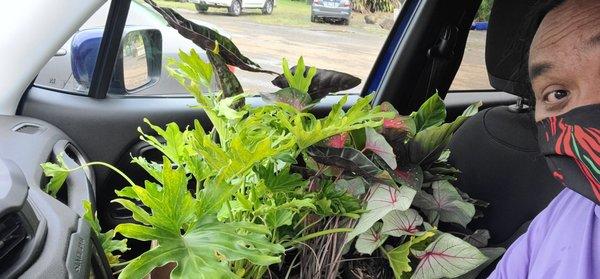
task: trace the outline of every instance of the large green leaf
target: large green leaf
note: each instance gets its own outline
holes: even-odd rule
[[[422,218],[416,210],[412,209],[409,209],[404,211],[394,210],[387,214],[383,219],[383,226],[380,233],[398,237],[406,235],[415,235],[420,231],[418,226],[421,226],[423,222]]]
[[[466,242],[450,234],[443,233],[423,251],[412,250],[413,255],[419,259],[419,264],[415,269],[411,279],[424,279],[453,278],[464,274],[484,263],[488,259],[479,250]]]
[[[118,192],[120,196],[129,198],[134,197],[143,203],[143,208],[126,199],[114,200],[133,212],[133,218],[142,224],[119,224],[115,230],[126,237],[144,241],[153,240],[158,241],[158,246],[131,261],[120,275],[120,278],[142,278],[156,267],[172,262],[177,263],[177,267],[172,273],[172,278],[224,278],[232,278],[236,276],[229,269],[229,262],[245,259],[257,265],[268,265],[278,262],[283,249],[280,245],[271,243],[267,237],[269,231],[267,227],[245,222],[236,222],[222,223],[216,220],[216,207],[221,205],[225,199],[232,196],[231,189],[236,189],[226,184],[214,184],[214,180],[206,181],[196,200],[192,197],[187,188],[189,178],[181,165],[173,169],[170,159],[163,157],[163,167],[160,171],[162,185],[147,182],[145,187],[133,186]]]
[[[373,225],[370,229],[363,233],[358,236],[355,246],[357,251],[360,253],[370,255],[385,242],[388,236],[381,233],[381,229],[382,225],[378,222]]]
[[[249,223],[238,222],[222,223],[207,215],[199,224],[182,235],[172,235],[164,232],[160,229],[131,224],[118,225],[116,231],[128,237],[142,240],[153,239],[158,239],[158,246],[148,251],[131,261],[120,274],[118,278],[142,278],[155,268],[174,261],[178,266],[171,272],[171,278],[238,278],[230,269],[227,263],[245,258],[254,264],[267,266],[281,261],[277,255],[283,253],[283,247],[272,243],[264,236],[268,231],[266,227]]]
[[[415,122],[415,126],[417,131],[421,131],[429,127],[435,126],[439,125],[443,123],[446,117],[446,111],[445,106],[442,100],[437,93],[436,93],[420,106],[419,110],[412,115]]]
[[[405,278],[408,273],[412,271],[409,256],[411,247],[424,241],[435,235],[435,231],[428,231],[417,237],[412,236],[408,241],[393,249],[387,252],[388,261],[394,272],[395,279]]]
[[[475,209],[473,204],[464,201],[456,189],[447,181],[437,181],[432,184],[433,195],[421,191],[416,195],[413,205],[421,209],[430,216],[430,222],[436,219],[435,216],[439,216],[439,221],[455,223],[462,225],[464,228],[471,221],[475,213]]]
[[[381,134],[377,133],[373,128],[367,127],[365,129],[366,137],[365,148],[363,149],[369,150],[376,154],[384,160],[391,169],[397,169],[396,155],[395,155],[392,147]]]
[[[208,27],[197,24],[185,18],[171,8],[164,8],[160,7],[151,0],[145,0],[151,7],[161,14],[171,27],[175,29],[184,37],[190,40],[207,52],[215,49],[217,44],[221,47],[221,55],[225,60],[228,65],[232,65],[244,70],[255,72],[261,72],[277,74],[271,71],[261,69],[259,65],[243,55],[234,43],[228,38],[220,34],[216,31]]]
[[[399,188],[381,184],[376,184],[371,187],[367,201],[367,212],[363,213],[353,231],[349,233],[347,240],[348,242],[358,235],[370,229],[376,222],[380,220],[390,212],[394,210],[398,210],[403,211],[409,209],[410,206],[416,193],[414,189],[406,186],[402,186]]]

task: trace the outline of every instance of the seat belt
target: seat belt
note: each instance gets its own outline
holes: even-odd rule
[[[433,95],[436,92],[432,92],[432,90],[437,90],[437,88],[434,88],[434,82],[438,80],[439,76],[439,71],[444,68],[444,64],[454,55],[455,41],[456,34],[458,33],[458,28],[453,26],[445,26],[442,31],[435,45],[428,50],[427,55],[428,59],[431,61],[430,74],[427,83],[427,89],[426,93],[429,95]]]

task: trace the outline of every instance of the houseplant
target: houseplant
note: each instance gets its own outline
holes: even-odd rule
[[[450,183],[458,172],[446,162],[448,155],[446,146],[453,132],[471,115],[477,111],[477,103],[452,123],[444,123],[446,115],[443,103],[435,94],[410,116],[400,116],[387,102],[378,107],[371,104],[372,96],[361,98],[347,111],[343,109],[348,97],[342,97],[325,118],[319,118],[307,111],[328,93],[341,90],[356,84],[356,79],[346,74],[304,66],[302,57],[292,69],[283,61],[283,74],[273,81],[283,89],[261,97],[272,104],[254,108],[244,103],[248,95],[226,65],[233,64],[249,70],[261,71],[259,67],[240,53],[231,41],[184,21],[174,11],[162,10],[163,14],[184,33],[191,30],[197,33],[187,34],[206,48],[210,63],[205,63],[196,52],[181,53],[178,61],[169,61],[169,71],[193,96],[213,125],[208,131],[196,120],[193,127],[180,128],[175,122],[160,128],[145,120],[151,132],[140,129],[141,138],[164,154],[162,162],[150,162],[142,157],[132,158],[132,162],[145,170],[153,178],[138,186],[123,173],[104,163],[91,163],[85,166],[101,165],[114,169],[131,184],[117,191],[118,198],[113,200],[131,211],[135,222],[118,225],[113,231],[102,233],[88,203],[85,217],[103,241],[103,247],[120,278],[141,278],[154,269],[170,262],[177,263],[170,276],[174,278],[230,278],[297,277],[306,278],[347,276],[339,272],[342,264],[355,275],[370,273],[354,263],[382,259],[396,278],[436,278],[461,276],[499,255],[498,249],[479,250],[476,246],[485,246],[486,232],[444,234],[437,227],[444,222],[465,226],[475,215],[477,201],[456,190]],[[126,250],[125,241],[113,240],[116,232],[129,239],[157,242],[152,249],[127,262],[118,263],[118,253]],[[52,177],[47,188],[52,193],[57,192],[71,170],[60,164],[44,164],[45,173]],[[221,92],[202,92],[203,88],[210,88],[215,76]]]

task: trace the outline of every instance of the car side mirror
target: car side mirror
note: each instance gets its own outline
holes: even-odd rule
[[[109,92],[114,94],[133,93],[151,86],[158,82],[161,74],[162,56],[162,37],[160,31],[155,29],[147,29],[132,27],[126,27],[124,31],[112,76]],[[90,85],[103,33],[103,28],[96,28],[79,31],[73,37],[71,45],[71,65],[73,76],[77,82],[80,91],[87,91]]]

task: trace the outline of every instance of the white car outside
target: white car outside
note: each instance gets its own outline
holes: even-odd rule
[[[236,16],[240,15],[243,9],[261,9],[263,14],[271,14],[276,3],[275,0],[188,0],[188,2],[195,4],[197,11],[202,13],[207,11],[211,7],[228,8],[228,13],[231,15]]]

